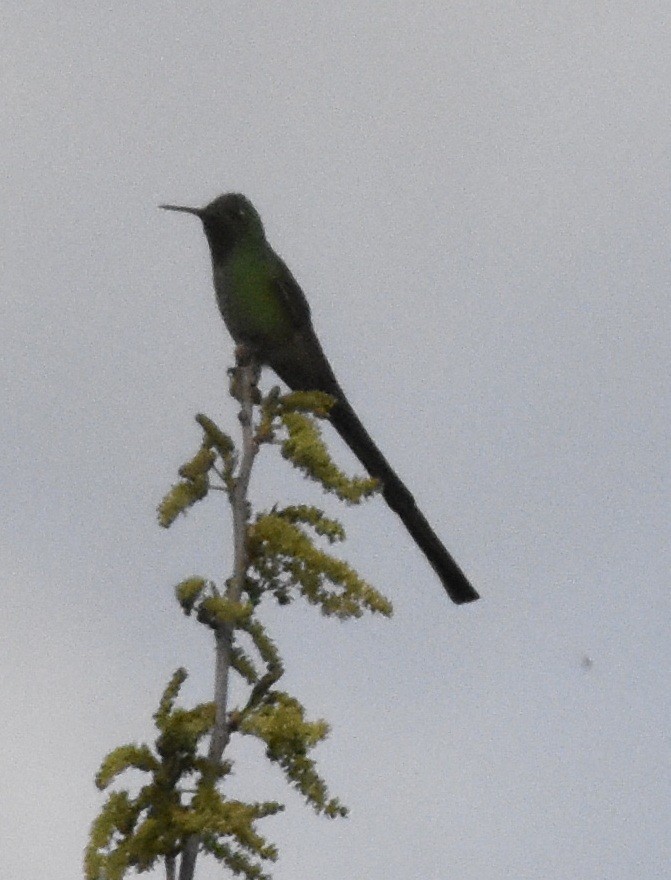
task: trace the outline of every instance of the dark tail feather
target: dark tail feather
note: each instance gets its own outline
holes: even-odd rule
[[[477,600],[479,596],[419,509],[411,493],[396,474],[365,429],[341,391],[337,396],[338,401],[331,411],[330,418],[333,425],[370,475],[379,479],[383,487],[383,496],[391,509],[399,516],[406,528],[437,574],[452,601],[461,604]]]

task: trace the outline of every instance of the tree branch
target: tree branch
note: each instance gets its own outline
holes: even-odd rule
[[[248,564],[247,539],[247,525],[249,510],[247,495],[253,462],[258,451],[258,445],[254,436],[253,411],[259,372],[259,368],[245,351],[238,349],[233,380],[233,393],[241,405],[239,416],[242,433],[242,455],[231,495],[231,503],[233,520],[234,556],[233,575],[227,580],[226,598],[238,604],[244,587]],[[208,752],[208,760],[216,765],[221,759],[230,735],[227,716],[229,677],[233,639],[233,627],[229,624],[220,624],[215,631],[215,675],[214,688],[215,720]],[[199,836],[192,836],[185,843],[180,867],[179,880],[193,880],[200,841]]]

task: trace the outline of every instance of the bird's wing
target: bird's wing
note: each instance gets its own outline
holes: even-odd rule
[[[272,282],[274,290],[282,302],[296,332],[290,343],[275,347],[273,351],[267,352],[267,362],[279,376],[292,390],[320,390],[337,397],[343,396],[313,328],[309,304],[301,288],[284,262],[277,256]]]
[[[293,323],[297,329],[311,327],[311,314],[309,304],[300,286],[284,262],[278,256],[273,277],[273,286],[278,296],[283,303]]]

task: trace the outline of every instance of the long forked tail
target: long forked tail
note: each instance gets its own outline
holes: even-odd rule
[[[450,599],[458,605],[476,600],[480,597],[451,555],[440,540],[416,504],[414,497],[392,468],[367,432],[343,393],[338,389],[337,401],[330,414],[330,419],[335,428],[371,476],[378,478],[383,486],[382,494],[390,508],[398,515],[408,531],[439,577]]]

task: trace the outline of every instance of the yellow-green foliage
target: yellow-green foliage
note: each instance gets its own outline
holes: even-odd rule
[[[345,540],[344,527],[312,505],[293,505],[258,514],[246,527],[248,566],[243,579],[229,582],[224,596],[211,581],[196,575],[178,583],[175,594],[184,612],[228,639],[230,666],[248,688],[241,704],[228,712],[224,731],[218,731],[226,743],[235,734],[255,737],[264,744],[266,756],[317,812],[333,818],[348,813],[337,798],[331,798],[310,753],[330,732],[325,720],[309,721],[299,700],[275,687],[285,671],[279,653],[255,612],[266,594],[283,605],[300,594],[326,614],[344,619],[361,616],[366,610],[389,616],[392,604],[357,574],[348,564],[319,547]],[[86,880],[121,880],[131,868],[139,872],[151,870],[160,859],[177,859],[188,838],[198,837],[199,846],[244,880],[267,880],[264,864],[277,858],[276,849],[257,832],[256,821],[284,809],[279,803],[228,800],[221,787],[232,766],[228,761],[210,761],[205,744],[215,725],[215,704],[205,703],[186,710],[175,705],[187,673],[181,669],[172,676],[154,716],[157,733],[154,744],[128,744],[113,750],[103,761],[95,782],[105,790],[129,770],[144,780],[134,789],[112,790],[92,828],[85,859]],[[348,503],[357,503],[377,489],[376,480],[347,478],[332,462],[314,418],[327,418],[334,399],[320,392],[296,392],[282,396],[275,390],[263,399],[255,432],[256,444],[279,442],[283,456],[307,476]],[[168,491],[158,510],[160,524],[166,527],[214,488],[223,489],[232,500],[236,480],[237,456],[232,439],[205,415],[196,416],[204,435],[197,453],[179,469],[180,481]],[[242,582],[242,595],[232,591],[232,584]]]
[[[247,684],[252,685],[256,683],[259,679],[259,672],[247,652],[238,645],[234,645],[231,650],[231,664],[233,668]]]
[[[175,707],[175,699],[187,673],[180,669],[174,675],[164,693],[154,718],[158,733],[153,749],[146,745],[127,745],[116,749],[105,758],[95,782],[104,790],[125,770],[134,769],[149,775],[149,780],[133,795],[127,790],[114,791],[109,796],[100,814],[93,824],[85,858],[86,880],[121,880],[131,867],[140,872],[151,869],[159,859],[177,856],[189,835],[200,834],[203,847],[235,872],[250,880],[265,878],[260,862],[276,859],[276,850],[255,830],[256,821],[284,809],[276,802],[250,803],[226,799],[217,786],[232,768],[226,761],[214,766],[199,752],[200,741],[211,731],[214,721],[213,704],[202,704],[189,711]]]
[[[261,407],[261,417],[257,433],[257,440],[264,442],[274,439],[278,430],[287,435],[280,440],[282,455],[306,476],[320,483],[325,490],[334,494],[346,502],[356,504],[379,488],[378,481],[371,478],[349,478],[334,464],[322,439],[320,430],[315,419],[325,419],[335,402],[333,397],[323,392],[315,391],[298,391],[280,396],[276,389],[264,398]]]
[[[243,628],[250,636],[263,662],[269,667],[277,667],[281,665],[281,660],[277,648],[266,632],[259,620],[251,618],[246,623]]]
[[[158,509],[159,524],[165,528],[169,527],[180,513],[184,513],[198,501],[206,497],[211,486],[211,475],[213,471],[218,475],[226,488],[230,491],[233,471],[236,463],[235,447],[231,438],[217,427],[215,423],[206,416],[200,414],[195,418],[204,431],[203,441],[195,455],[177,470],[182,480],[171,488],[160,503]]]
[[[378,481],[372,478],[349,478],[334,463],[326,447],[314,418],[301,412],[286,411],[281,414],[281,420],[287,431],[288,436],[281,444],[282,455],[304,474],[320,483],[325,490],[334,494],[342,500],[355,504],[360,502],[362,498],[369,496],[379,487]]]
[[[336,401],[334,397],[324,392],[318,391],[292,391],[279,397],[279,401],[280,407],[283,412],[302,412],[309,413],[318,418],[327,418],[329,413]]]
[[[235,450],[235,445],[231,437],[220,429],[210,418],[203,414],[197,414],[196,419],[197,423],[203,428],[209,445],[215,449],[224,460],[233,455]]]
[[[250,525],[248,542],[251,565],[266,589],[279,594],[286,599],[294,587],[310,602],[319,606],[325,615],[335,615],[342,619],[361,616],[365,609],[388,616],[392,613],[391,603],[368,583],[348,564],[318,548],[305,527],[309,527],[319,535],[325,535],[331,541],[341,540],[343,533],[339,524],[327,518],[314,507],[290,507],[285,510],[277,510],[257,516],[256,521]]]
[[[379,489],[379,482],[372,478],[350,478],[335,465],[324,443],[315,418],[327,418],[335,399],[322,392],[295,392],[280,396],[275,389],[262,402],[255,436],[258,443],[273,441],[278,430],[286,434],[280,442],[282,455],[306,476],[320,483],[324,489],[350,504],[356,504]],[[180,481],[172,486],[157,508],[159,524],[167,529],[177,517],[206,496],[213,485],[212,480],[213,475],[220,477],[220,485],[215,483],[216,488],[224,488],[230,493],[233,487],[237,456],[232,439],[207,416],[198,413],[196,420],[203,430],[202,444],[194,456],[179,468]]]
[[[198,610],[198,619],[215,629],[223,626],[242,627],[252,614],[253,606],[249,603],[238,603],[222,596],[215,595],[206,597],[200,602]]]
[[[216,459],[215,453],[208,447],[203,444],[192,459],[180,467],[178,472],[183,479],[172,487],[160,503],[158,509],[159,524],[163,527],[168,528],[180,513],[184,513],[192,506],[207,495],[209,488],[209,480],[208,473]]]
[[[201,577],[194,576],[186,579],[179,583],[175,589],[176,596],[185,614],[189,615],[198,599],[207,585],[207,581]]]
[[[267,757],[282,768],[288,781],[301,793],[317,813],[324,813],[330,817],[347,816],[347,808],[336,798],[329,798],[326,785],[316,771],[314,762],[307,753],[328,736],[329,726],[324,720],[309,722],[305,720],[303,707],[296,699],[282,691],[269,691],[260,703],[245,712],[240,725],[240,732],[260,738],[266,746]]]
[[[172,486],[158,506],[158,518],[160,526],[167,528],[171,525],[180,513],[185,513],[192,506],[207,495],[208,489],[208,481],[206,476],[201,476],[196,481],[183,481]]]

